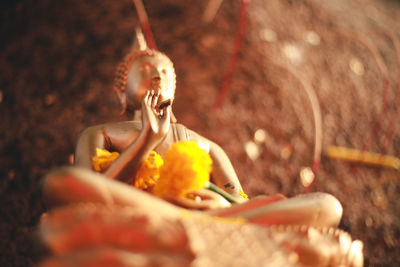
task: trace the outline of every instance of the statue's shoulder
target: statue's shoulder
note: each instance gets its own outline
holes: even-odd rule
[[[107,133],[105,134],[126,133],[136,131],[140,131],[142,126],[140,121],[123,121],[121,122],[113,122],[96,125],[90,126],[81,131],[80,135],[81,137],[83,136],[90,135],[90,136],[98,134],[102,134]]]
[[[205,137],[191,129],[182,124],[178,123],[174,123],[176,130],[176,131],[180,133],[180,135],[185,137],[184,139],[196,141],[196,140],[201,139],[201,140],[206,139]]]
[[[185,125],[178,123],[173,123],[172,125],[171,123],[171,128],[174,138],[175,141],[188,141],[191,139],[191,135],[193,135],[189,133],[192,131],[185,126]]]
[[[124,121],[120,122],[114,122],[103,124],[101,125],[103,129],[108,130],[110,129],[115,130],[120,130],[124,131],[128,130],[135,131],[140,131],[142,127],[142,125],[141,121]]]
[[[210,140],[196,132],[195,131],[188,128],[184,125],[179,123],[174,123],[175,129],[175,133],[173,133],[177,135],[177,139],[176,137],[175,140],[180,140],[180,141],[184,140],[188,141],[192,141],[196,142],[199,146],[208,152],[210,151],[210,144],[213,143]]]

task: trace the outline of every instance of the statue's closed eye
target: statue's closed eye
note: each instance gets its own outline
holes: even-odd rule
[[[140,67],[140,71],[143,72],[150,72],[150,67],[147,65],[143,65],[141,66]]]

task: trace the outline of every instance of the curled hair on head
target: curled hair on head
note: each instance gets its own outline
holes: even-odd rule
[[[114,89],[119,91],[122,92],[126,90],[129,71],[132,65],[138,58],[145,57],[157,57],[163,60],[169,67],[173,68],[173,64],[171,60],[164,54],[160,52],[155,50],[151,50],[147,49],[148,50],[138,51],[131,51],[124,59],[119,65],[116,72],[114,85]]]

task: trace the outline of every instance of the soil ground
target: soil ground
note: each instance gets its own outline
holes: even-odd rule
[[[214,20],[209,24],[203,23],[201,18],[208,1],[146,0],[145,4],[159,50],[166,53],[174,62],[177,74],[177,88],[174,112],[180,122],[221,145],[229,156],[249,197],[261,194],[271,195],[278,193],[291,196],[301,193],[304,188],[299,178],[300,169],[313,165],[314,129],[312,111],[302,84],[311,85],[319,101],[323,125],[323,151],[331,144],[400,156],[399,116],[391,117],[392,111],[396,112],[395,94],[399,83],[399,67],[393,42],[388,36],[392,33],[398,40],[400,32],[400,2],[371,0],[324,0],[272,1],[254,0],[250,2],[248,22],[241,54],[228,96],[220,109],[212,109],[233,47],[240,10],[240,1],[224,1]],[[46,209],[41,200],[40,179],[50,169],[70,163],[79,131],[91,125],[129,119],[121,116],[119,104],[112,90],[113,78],[117,64],[129,50],[138,20],[131,1],[85,1],[17,0],[1,2],[0,45],[0,193],[0,236],[0,266],[28,266],[38,260],[45,251],[32,239],[40,214]],[[343,203],[344,214],[340,227],[364,242],[365,266],[398,266],[400,262],[399,171],[351,164],[322,156],[313,191],[330,192]],[[246,152],[245,143],[253,142],[256,130],[265,130],[265,142],[253,145],[253,158]],[[379,56],[387,67],[389,85],[386,109],[384,103],[385,93]],[[392,125],[395,133],[386,145],[384,140]]]

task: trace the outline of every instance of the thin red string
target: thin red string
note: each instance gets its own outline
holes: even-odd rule
[[[397,92],[394,100],[394,104],[391,111],[391,117],[390,115],[389,125],[385,136],[384,139],[382,147],[382,154],[386,154],[388,150],[389,146],[393,139],[397,124],[396,122],[398,117],[398,107],[400,103],[400,45],[398,39],[391,32],[387,31],[386,34],[388,35],[392,42],[396,52],[397,58],[398,77],[397,80]]]
[[[235,40],[234,48],[232,53],[228,64],[226,68],[220,91],[216,98],[215,105],[214,103],[214,108],[220,108],[224,102],[228,95],[230,86],[232,82],[233,76],[236,68],[238,57],[240,53],[244,37],[245,29],[246,29],[248,13],[247,11],[250,0],[241,0],[241,6],[240,15],[239,19],[237,32]]]

